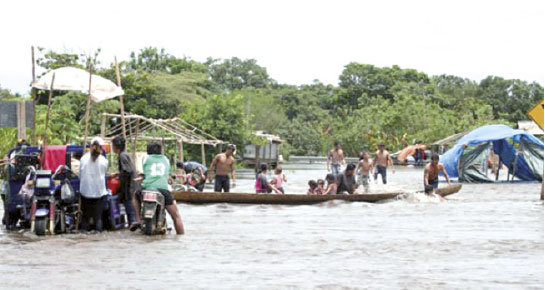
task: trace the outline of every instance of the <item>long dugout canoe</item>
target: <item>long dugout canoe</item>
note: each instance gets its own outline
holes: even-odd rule
[[[347,195],[318,195],[296,194],[267,194],[245,193],[228,193],[206,192],[189,192],[177,191],[173,193],[174,199],[180,202],[197,204],[214,203],[228,203],[251,204],[280,204],[293,205],[314,204],[332,200],[342,200],[352,202],[375,202],[394,198],[407,192],[398,192],[369,194]],[[436,193],[444,197],[458,192],[462,186],[461,184],[455,184],[444,187],[438,189]]]

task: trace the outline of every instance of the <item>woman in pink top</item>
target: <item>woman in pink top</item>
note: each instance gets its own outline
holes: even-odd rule
[[[278,167],[275,170],[275,174],[273,178],[270,183],[273,186],[284,195],[285,192],[283,188],[283,182],[287,182],[287,179],[285,175],[283,174],[282,173],[282,168]]]

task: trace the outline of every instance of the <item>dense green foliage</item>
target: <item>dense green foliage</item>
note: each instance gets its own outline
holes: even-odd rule
[[[541,84],[490,76],[479,82],[450,75],[429,76],[413,69],[403,69],[397,66],[383,68],[354,62],[347,64],[339,77],[339,86],[328,85],[315,81],[311,84],[296,86],[279,84],[270,78],[265,68],[252,59],[208,59],[202,63],[185,57],[178,58],[161,49],[148,47],[130,54],[129,60],[120,62],[121,80],[125,93],[125,107],[128,112],[155,118],[169,118],[178,116],[217,137],[241,146],[253,141],[251,131],[260,130],[279,135],[289,143],[285,147],[295,154],[324,154],[335,140],[339,140],[349,155],[355,155],[361,149],[373,150],[378,143],[385,143],[393,150],[401,148],[405,143],[415,139],[428,143],[458,132],[475,128],[484,124],[499,123],[514,125],[516,121],[526,119],[526,112],[544,96]],[[86,96],[79,93],[55,92],[51,115],[51,122],[48,134],[53,144],[75,142],[82,133]],[[41,50],[43,54],[36,62],[46,70],[65,66],[88,67],[91,63],[97,73],[115,82],[114,63],[102,68],[96,60],[100,49],[91,58],[82,55]],[[119,112],[119,100],[111,100],[100,104],[93,104],[91,118],[91,134],[97,134],[100,129],[99,112]],[[38,135],[44,134],[45,107],[47,92],[39,91]],[[188,146],[184,148],[189,158],[200,160],[200,148]],[[10,129],[0,129],[0,136],[7,140],[16,133]],[[0,99],[14,98],[8,91],[0,89]]]

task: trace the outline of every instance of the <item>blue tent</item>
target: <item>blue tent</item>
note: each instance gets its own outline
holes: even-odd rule
[[[543,142],[532,135],[522,130],[516,130],[504,125],[487,125],[472,131],[458,140],[454,146],[440,157],[440,162],[444,165],[446,170],[450,177],[459,177],[459,162],[462,155],[467,147],[485,144],[492,144],[491,148],[495,154],[499,155],[501,162],[509,168],[509,172],[522,180],[528,181],[543,180]],[[519,154],[513,145],[515,143],[519,143]],[[510,138],[513,144],[508,142]]]

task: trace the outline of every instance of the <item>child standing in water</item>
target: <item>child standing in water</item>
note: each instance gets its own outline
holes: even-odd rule
[[[277,190],[283,194],[285,194],[285,192],[283,188],[283,183],[286,182],[287,182],[287,177],[282,173],[282,169],[281,167],[277,167],[275,170],[275,174],[272,180],[271,181],[271,185],[273,185]]]
[[[369,160],[369,156],[368,152],[361,152],[360,155],[360,159],[357,165],[356,171],[358,174],[358,188],[360,185],[364,187],[363,188],[365,193],[368,193],[369,189],[369,177],[372,172],[373,169],[370,161]]]
[[[337,189],[338,185],[337,185],[335,176],[332,174],[327,174],[326,179],[326,180],[328,183],[327,188],[321,193],[324,195],[328,195],[328,194],[332,195],[337,193]]]

